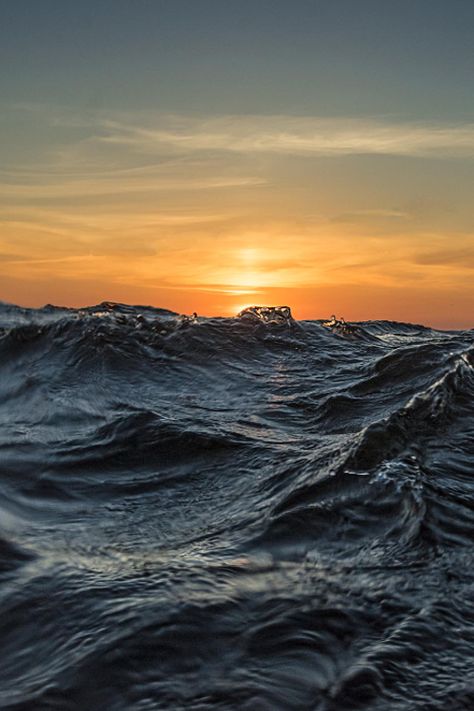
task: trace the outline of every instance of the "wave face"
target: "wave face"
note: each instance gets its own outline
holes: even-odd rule
[[[0,304],[0,708],[13,710],[296,709],[440,710],[474,708],[473,646],[474,642],[474,332],[439,332],[415,325],[386,322],[294,321],[286,307],[243,314],[234,319],[183,317],[165,310],[106,303],[81,310],[46,307],[36,311]]]

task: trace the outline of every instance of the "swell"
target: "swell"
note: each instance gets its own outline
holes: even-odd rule
[[[335,451],[332,459],[313,462],[317,473],[312,480],[287,491],[273,510],[261,539],[265,544],[278,545],[284,555],[307,551],[313,546],[321,547],[338,541],[345,552],[352,552],[354,543],[358,546],[361,539],[392,539],[402,544],[464,544],[474,535],[474,496],[470,484],[463,486],[474,455],[474,432],[471,415],[474,392],[474,348],[452,358],[451,367],[426,389],[417,393],[404,405],[388,416],[370,424],[353,437],[348,453]],[[449,487],[439,482],[440,470],[453,471]],[[432,451],[437,451],[442,458],[433,466]],[[453,453],[449,448],[454,439],[457,443]],[[461,482],[456,484],[456,471]],[[439,442],[446,443],[440,451]]]
[[[210,365],[224,361],[242,361],[271,351],[308,349],[308,340],[317,337],[320,347],[329,351],[335,348],[334,339],[377,343],[377,334],[389,332],[392,324],[388,322],[348,325],[347,333],[324,327],[322,322],[296,322],[290,316],[276,320],[268,317],[249,317],[244,311],[239,318],[200,318],[196,316],[180,316],[174,312],[148,307],[133,307],[105,302],[97,306],[79,310],[49,307],[38,310],[31,310],[5,305],[0,307],[0,352],[3,366],[24,367],[27,362],[42,363],[45,368],[53,364],[71,369],[103,367],[118,368],[140,368],[144,363],[178,359],[197,364]],[[421,327],[413,327],[408,324],[396,324],[400,333],[420,333]]]
[[[454,419],[462,418],[464,413],[468,412],[474,389],[474,348],[455,357],[452,367],[425,390],[415,394],[404,407],[387,418],[368,427],[362,434],[360,440],[347,459],[346,466],[356,471],[371,470],[386,459],[396,457],[409,446],[433,436]]]
[[[161,313],[151,314],[117,312],[109,309],[104,311],[76,312],[52,322],[34,322],[0,329],[0,351],[3,367],[10,365],[18,369],[24,366],[27,361],[40,362],[48,369],[53,365],[70,369],[105,367],[119,369],[141,368],[145,363],[180,359],[198,365],[221,361],[225,359],[242,361],[263,350],[298,347],[303,331],[296,323],[282,325],[231,319],[208,319],[200,320],[169,314],[164,319]]]
[[[472,480],[474,453],[474,332],[438,332],[420,326],[381,321],[331,327],[319,321],[295,322],[284,308],[255,307],[247,318],[219,319],[179,315],[165,310],[106,303],[81,310],[50,307],[35,311],[0,305],[0,636],[3,658],[0,668],[0,707],[7,709],[209,709],[298,708],[383,710],[470,708],[472,694],[474,490]]]

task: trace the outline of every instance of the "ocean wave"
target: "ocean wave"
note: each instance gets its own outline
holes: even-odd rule
[[[19,709],[254,709],[442,709],[450,702],[467,709],[473,696],[469,681],[474,633],[472,601],[474,513],[473,463],[474,459],[474,331],[444,332],[416,325],[384,321],[345,324],[340,318],[297,322],[287,307],[252,307],[234,318],[216,318],[106,302],[79,310],[49,306],[35,310],[0,304],[0,633],[4,660],[0,674],[0,708]]]

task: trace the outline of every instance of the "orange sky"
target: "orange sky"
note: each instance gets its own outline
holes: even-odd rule
[[[40,125],[53,128],[47,142],[1,173],[0,191],[6,198],[0,206],[0,298],[34,307],[47,303],[82,306],[105,300],[150,304],[184,312],[197,311],[206,315],[232,315],[248,304],[288,304],[298,318],[319,318],[335,313],[351,320],[379,318],[413,321],[444,327],[472,327],[474,251],[472,196],[474,126],[437,126],[384,121],[285,116],[180,117],[151,113],[80,115],[61,108],[28,107],[15,110],[36,131]]]
[[[430,236],[431,249],[424,248],[424,235],[391,235],[388,246],[386,236],[366,235],[363,227],[332,225],[295,226],[292,235],[290,226],[277,222],[252,233],[237,223],[227,235],[217,221],[186,223],[162,245],[156,239],[148,238],[149,250],[135,251],[132,237],[127,245],[127,233],[136,234],[137,228],[110,215],[111,227],[102,214],[99,234],[91,228],[77,227],[83,236],[80,253],[72,235],[76,228],[69,225],[56,233],[46,227],[42,236],[38,217],[28,225],[13,222],[8,228],[16,246],[23,240],[27,250],[24,257],[12,255],[0,263],[2,299],[26,305],[38,306],[47,302],[75,306],[81,306],[105,300],[150,304],[183,312],[197,311],[206,315],[231,315],[250,304],[290,304],[297,319],[325,317],[335,312],[352,320],[386,318],[431,324],[443,327],[470,327],[474,304],[469,240],[455,236],[456,249],[444,255],[445,239]],[[95,248],[103,239],[104,232],[110,233],[113,247]],[[154,231],[161,232],[151,216]]]

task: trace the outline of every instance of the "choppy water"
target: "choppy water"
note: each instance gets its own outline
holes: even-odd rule
[[[418,326],[387,322],[362,323],[355,329],[323,326],[319,321],[295,322],[268,312],[237,319],[179,319],[176,314],[157,309],[105,304],[79,311],[48,307],[35,311],[0,305],[0,708],[13,710],[286,709],[454,710],[474,708],[474,332],[439,332]]]

